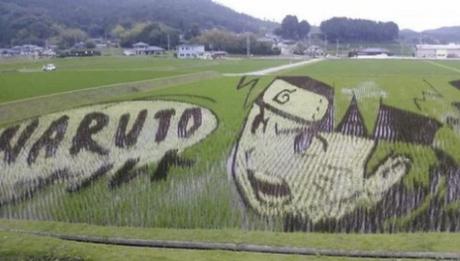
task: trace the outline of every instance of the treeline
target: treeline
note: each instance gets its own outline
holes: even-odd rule
[[[285,39],[303,40],[309,37],[311,27],[307,20],[300,20],[295,16],[289,15],[279,24],[260,20],[247,15],[241,14],[210,0],[64,0],[0,0],[0,47],[8,47],[13,45],[28,44],[44,45],[48,43],[55,44],[64,49],[72,47],[76,42],[85,42],[90,38],[113,38],[120,39],[122,47],[129,47],[133,42],[141,41],[166,48],[169,44],[172,48],[178,43],[181,35],[187,40],[198,38],[201,33],[212,29],[232,35],[230,42],[236,46],[226,45],[222,49],[234,53],[243,53],[246,48],[246,40],[239,34],[246,32],[258,33],[259,36],[267,32],[273,32]],[[333,18],[322,23],[320,28],[323,35],[330,41],[338,40],[344,42],[373,42],[392,41],[398,37],[399,28],[394,22],[385,23],[359,19]],[[272,52],[267,43],[255,41],[256,36],[251,35],[251,48],[255,53],[259,50],[264,53]],[[204,40],[209,34],[216,34],[215,30],[198,39]],[[225,45],[216,41],[216,45]]]
[[[133,28],[137,24],[152,21],[177,30],[183,34],[191,31],[195,25],[202,30],[217,28],[224,29],[235,32],[252,32],[265,31],[269,32],[276,28],[276,23],[265,21],[246,15],[238,13],[226,7],[209,0],[133,0],[127,1],[119,0],[0,0],[0,45],[4,46],[13,44],[32,43],[39,43],[44,41],[49,37],[59,35],[59,30],[55,26],[62,28],[77,28],[84,32],[90,37],[110,37],[111,32],[119,25],[125,28]]]
[[[130,28],[126,28],[121,25],[117,25],[112,31],[110,35],[115,38],[120,39],[120,45],[123,47],[131,47],[134,43],[139,42],[144,42],[153,45],[159,46],[164,48],[173,47],[179,44],[180,38],[180,31],[160,23],[150,22],[148,23],[140,23],[136,24]]]
[[[192,38],[192,42],[205,45],[206,49],[212,51],[226,51],[231,54],[246,54],[248,45],[249,46],[251,54],[256,55],[278,55],[281,53],[280,49],[272,46],[274,45],[270,42],[259,41],[255,35],[250,33],[248,34],[238,34],[223,30],[213,29],[202,33],[201,35],[193,39]]]
[[[381,42],[392,41],[398,38],[399,34],[399,28],[397,24],[393,22],[378,22],[369,20],[344,18],[335,17],[321,23],[320,28],[322,33],[326,35],[329,41],[334,41],[338,40],[344,42]]]
[[[399,28],[397,24],[393,22],[380,22],[369,20],[334,17],[321,23],[319,35],[325,40],[347,42],[388,42],[398,39],[399,35]],[[295,15],[287,15],[283,20],[280,27],[276,28],[274,31],[275,34],[280,36],[284,39],[297,40],[303,40],[307,38],[311,30],[311,27],[308,21],[304,20],[300,21]]]

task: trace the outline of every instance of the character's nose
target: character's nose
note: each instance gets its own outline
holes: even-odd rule
[[[324,138],[323,138],[319,132],[312,130],[314,131],[309,131],[303,132],[297,135],[294,140],[294,152],[296,153],[303,154],[309,150],[312,145],[314,141],[318,141],[322,144],[322,148],[324,152],[326,152],[328,148],[328,141]]]
[[[314,135],[310,132],[303,132],[301,133],[295,137],[294,142],[294,152],[297,153],[301,154],[308,150],[310,147],[313,141]]]

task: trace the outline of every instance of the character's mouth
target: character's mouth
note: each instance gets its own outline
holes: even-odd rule
[[[258,173],[253,170],[247,169],[249,181],[256,197],[260,202],[264,202],[270,205],[282,205],[286,204],[290,202],[292,197],[291,192],[289,186],[284,179],[277,177],[268,176],[263,174]]]

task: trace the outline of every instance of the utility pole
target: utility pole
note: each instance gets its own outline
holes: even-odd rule
[[[246,45],[247,56],[250,57],[251,53],[250,46],[251,42],[250,44],[250,35],[248,31],[247,36],[246,43],[247,47]]]
[[[336,57],[340,56],[339,55],[339,39],[336,39]]]
[[[167,48],[169,52],[170,50],[170,36],[168,32],[167,37]]]
[[[324,36],[324,43],[326,54],[328,51],[328,41],[327,34],[323,34]]]

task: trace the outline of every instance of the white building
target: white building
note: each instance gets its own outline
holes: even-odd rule
[[[416,48],[416,57],[419,58],[437,59],[456,58],[460,58],[460,45],[454,44],[451,44],[447,45],[417,45]]]
[[[293,55],[297,44],[297,42],[289,40],[284,40],[280,42],[277,42],[279,43],[275,46],[280,49],[281,53],[281,55],[285,56],[289,56]]]
[[[204,45],[179,45],[178,47],[177,45],[177,50],[176,55],[177,53],[177,58],[182,59],[189,59],[198,58],[202,59],[205,58],[205,49]]]
[[[11,49],[12,50],[15,52],[17,52],[20,56],[37,57],[44,51],[44,48],[34,45],[23,45],[21,46],[16,46]]]
[[[319,57],[326,56],[326,52],[320,47],[316,45],[311,45],[306,49],[304,53],[309,56],[312,57]]]
[[[132,49],[124,49],[122,53],[126,56],[143,55],[161,55],[165,53],[165,49],[162,48],[157,46],[151,46],[148,44],[141,42],[139,42],[132,45]]]
[[[0,57],[15,57],[17,56],[32,57],[36,58],[41,57],[52,57],[56,56],[56,52],[52,49],[48,47],[49,48],[44,48],[39,46],[33,45],[23,45],[19,46],[14,46],[13,48],[9,49],[0,49]]]

